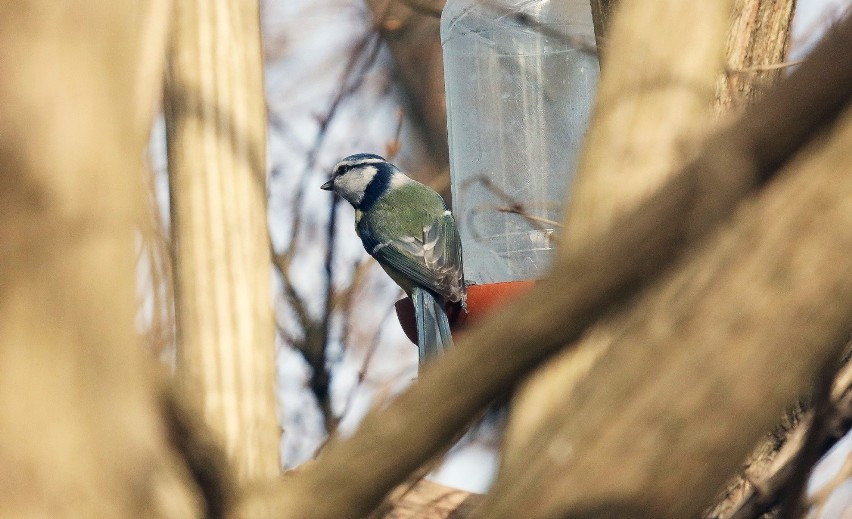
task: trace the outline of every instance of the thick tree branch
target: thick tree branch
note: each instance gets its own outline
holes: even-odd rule
[[[852,164],[852,114],[848,112],[827,145],[818,141],[755,198],[738,207],[735,219],[629,306],[620,335],[563,404],[561,417],[554,417],[526,446],[528,465],[505,468],[478,517],[497,518],[517,517],[521,509],[525,517],[615,517],[629,507],[628,517],[691,517],[700,512],[790,402],[807,389],[816,372],[842,350],[852,314],[852,266],[842,260],[852,243],[852,178],[845,173]]]
[[[591,120],[575,181],[566,198],[568,216],[565,231],[561,233],[560,252],[582,246],[587,237],[596,235],[611,227],[615,220],[661,186],[664,180],[694,157],[695,146],[708,131],[708,110],[713,98],[715,81],[722,68],[723,44],[733,0],[712,3],[654,2],[633,2],[621,4],[612,21],[606,58]]]
[[[709,3],[624,2],[616,12],[608,42],[607,61],[604,66],[594,113],[575,180],[566,198],[566,227],[560,234],[559,248],[562,252],[582,247],[587,238],[603,232],[620,216],[632,209],[692,158],[699,135],[705,135],[712,121],[707,115],[713,100],[715,84],[722,70],[724,42],[733,1]],[[555,393],[565,394],[618,333],[610,323],[619,319],[612,315],[607,321],[596,326],[579,347],[565,351],[522,385],[515,399],[516,412],[508,423],[503,460],[506,465],[527,459],[522,447],[534,432],[564,401],[549,397]]]

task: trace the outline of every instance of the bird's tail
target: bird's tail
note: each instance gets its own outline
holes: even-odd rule
[[[412,291],[412,300],[414,308],[418,335],[418,341],[419,357],[421,365],[452,345],[452,340],[449,323],[442,298],[428,290],[416,286]]]

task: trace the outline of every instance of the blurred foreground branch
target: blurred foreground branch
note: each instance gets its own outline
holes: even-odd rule
[[[730,108],[729,82],[724,71],[723,54],[730,64],[739,65],[773,57],[783,57],[785,37],[762,30],[763,24],[783,33],[784,24],[778,19],[789,20],[792,1],[740,0],[728,3],[696,4],[684,3],[658,10],[638,4],[622,4],[609,43],[614,49],[605,66],[592,127],[588,135],[580,169],[570,195],[563,250],[580,249],[588,238],[604,231],[619,216],[631,210],[674,174],[694,153],[700,135],[706,134],[715,121],[707,115],[716,101],[717,108]],[[564,350],[524,383],[515,397],[515,412],[508,426],[504,456],[504,464],[525,463],[527,445],[537,433],[548,427],[548,421],[563,414],[562,404],[623,332],[624,316],[615,310],[591,328],[573,348]],[[645,27],[670,27],[662,38],[649,38]],[[737,86],[744,89],[759,79],[754,73],[738,78]],[[632,70],[630,74],[614,74],[614,70]],[[562,400],[550,397],[555,394],[563,395]]]
[[[0,511],[10,517],[193,517],[199,513],[198,498],[183,463],[171,449],[160,409],[160,381],[133,325],[136,312],[134,238],[141,207],[142,159],[161,82],[163,35],[162,1],[71,0],[59,3],[48,1],[0,3],[0,198],[0,424]]]

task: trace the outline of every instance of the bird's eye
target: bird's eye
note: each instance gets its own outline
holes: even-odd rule
[[[354,168],[355,166],[351,164],[344,164],[346,165],[341,165],[336,169],[335,176],[339,176],[344,174],[348,172]]]

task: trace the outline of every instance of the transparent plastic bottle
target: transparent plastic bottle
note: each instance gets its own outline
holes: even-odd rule
[[[441,36],[444,58],[453,200],[453,209],[463,243],[466,280],[475,284],[536,279],[543,276],[551,264],[562,211],[593,102],[599,72],[589,0],[448,0],[441,18]]]

